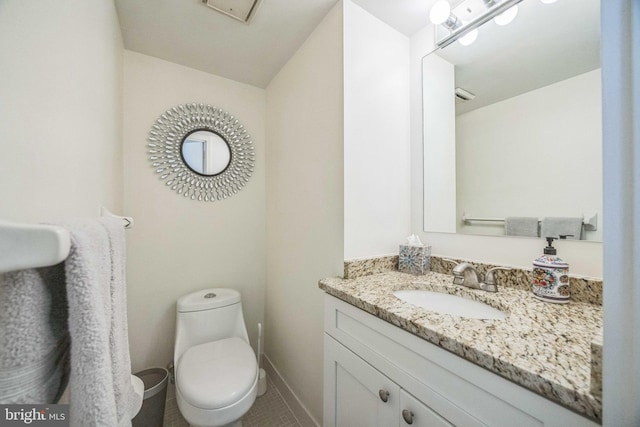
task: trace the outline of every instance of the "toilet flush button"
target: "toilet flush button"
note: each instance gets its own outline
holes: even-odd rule
[[[216,297],[216,294],[214,293],[206,293],[208,294],[204,295],[204,298],[208,298],[207,299]]]

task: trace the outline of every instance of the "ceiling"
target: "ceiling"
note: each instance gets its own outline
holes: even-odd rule
[[[115,0],[124,41],[125,48],[233,80],[264,88],[304,42],[338,0],[263,0],[248,24],[242,23],[208,7],[199,0]],[[521,10],[515,22],[505,27],[498,27],[491,22],[483,25],[478,42],[463,49],[478,61],[481,71],[476,78],[472,67],[464,66],[472,60],[463,57],[457,42],[437,53],[459,65],[463,87],[479,96],[470,104],[461,108],[467,109],[511,96],[565,78],[596,68],[600,57],[584,53],[598,51],[599,35],[599,0],[561,0],[551,5],[544,5],[538,0],[527,0],[518,5]],[[352,0],[358,5],[409,38],[428,24],[429,9],[438,0]],[[529,72],[540,56],[546,56],[550,51],[558,60],[536,72]],[[562,59],[567,47],[573,47],[576,64],[571,71]],[[524,25],[522,42],[509,46],[518,25]],[[524,54],[521,59],[515,60],[506,51]],[[215,0],[233,6],[239,0]],[[499,72],[504,72],[507,78],[497,78]],[[462,0],[449,0],[454,6]],[[496,81],[503,83],[500,87],[495,86]],[[486,90],[482,88],[482,84],[488,85]],[[557,72],[560,78],[552,76]]]
[[[322,20],[337,0],[263,0],[249,24],[240,22],[208,7],[199,0],[115,0],[125,47],[130,50],[155,57],[261,88],[265,88],[271,80]]]
[[[247,25],[208,7],[199,0],[115,0],[125,47],[130,50],[155,57],[261,88],[265,88],[282,67],[304,42],[338,0],[263,0]],[[401,33],[410,36],[427,25],[429,8],[436,0],[354,0],[354,2]],[[237,0],[217,0],[215,2],[232,6],[237,5]]]
[[[410,37],[429,24],[429,12],[432,6],[438,0],[352,0],[357,4],[379,19],[403,34]]]

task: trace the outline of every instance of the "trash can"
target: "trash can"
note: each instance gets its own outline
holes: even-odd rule
[[[132,420],[133,427],[162,427],[163,423],[168,379],[168,371],[163,368],[150,368],[134,374],[142,380],[144,384],[143,404],[138,414]]]

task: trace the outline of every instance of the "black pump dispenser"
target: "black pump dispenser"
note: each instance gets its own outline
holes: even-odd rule
[[[557,240],[557,238],[553,237],[546,237],[547,242],[548,246],[544,248],[544,254],[547,255],[556,255],[557,253],[556,248],[553,247],[553,240]]]

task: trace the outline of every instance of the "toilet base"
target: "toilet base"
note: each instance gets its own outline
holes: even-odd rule
[[[219,426],[222,427],[242,427],[242,422],[243,421],[239,420],[233,423],[223,426]],[[199,426],[190,424],[190,427],[208,427],[206,426]]]
[[[234,404],[224,408],[210,410],[206,410],[192,406],[181,395],[178,381],[176,381],[176,398],[180,412],[185,420],[193,427],[241,427],[242,425],[240,418],[246,414],[255,401],[257,393],[258,373],[257,371],[253,385],[247,394]]]

